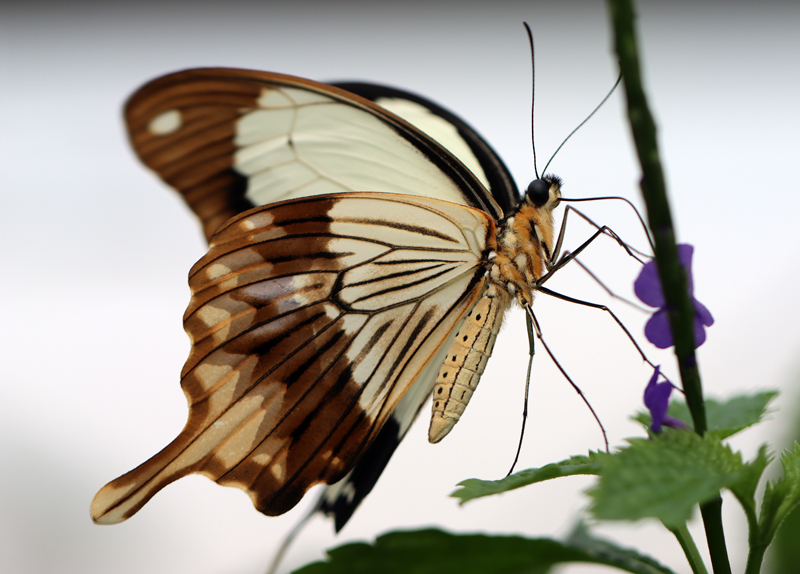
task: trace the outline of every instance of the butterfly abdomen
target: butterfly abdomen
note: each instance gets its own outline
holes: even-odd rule
[[[490,282],[484,293],[468,314],[454,339],[437,379],[433,394],[432,416],[429,431],[429,442],[436,443],[443,439],[460,419],[477,386],[492,352],[505,310],[513,297],[523,306],[530,306],[540,278],[544,276],[552,262],[554,221],[552,212],[560,201],[560,181],[556,178],[544,179],[543,183],[550,184],[544,190],[544,196],[533,198],[529,192],[521,202],[513,214],[501,222],[496,234],[495,250],[490,253],[485,264]]]
[[[494,346],[495,342],[509,298],[506,292],[490,285],[468,314],[453,341],[434,387],[432,416],[429,431],[429,442],[436,443],[446,436],[461,417],[483,373]]]

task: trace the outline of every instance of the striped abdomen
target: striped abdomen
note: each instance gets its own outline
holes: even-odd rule
[[[491,283],[484,293],[468,314],[454,339],[438,377],[433,392],[433,407],[429,433],[429,442],[436,443],[446,436],[461,417],[485,369],[488,360],[492,352],[498,331],[502,322],[502,317],[510,299],[506,293]]]

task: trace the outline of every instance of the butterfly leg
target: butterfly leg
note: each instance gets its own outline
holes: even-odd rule
[[[595,222],[585,214],[572,205],[567,205],[565,211],[556,244],[551,257],[551,262],[557,261],[561,248],[565,232],[567,220],[570,212],[573,212],[595,228],[600,230],[601,226]],[[636,215],[642,227],[650,245],[651,251],[655,248],[648,228],[639,212],[633,204],[626,198],[613,196],[615,197],[602,197],[582,199],[562,199],[562,201],[578,202],[589,201],[612,200],[618,200],[623,201],[631,207]],[[644,262],[636,255],[648,258],[652,257],[622,241],[616,233],[609,229],[604,233],[616,241],[632,256],[641,263]]]
[[[599,426],[603,435],[606,451],[610,450],[606,431],[596,412],[586,397],[578,386],[567,373],[550,349],[543,337],[539,324],[530,306],[526,306],[525,310],[531,322],[536,338],[540,341],[553,362],[562,374],[578,394],[589,409]]]
[[[641,356],[644,361],[654,368],[656,367],[647,357],[628,329],[611,309],[604,305],[574,298],[551,290],[545,287],[539,287],[537,291],[559,299],[584,306],[601,310],[608,313],[622,330]]]
[[[543,277],[538,280],[540,284],[547,280],[552,273],[561,268],[574,258],[598,237],[601,235],[605,235],[613,239],[625,250],[627,254],[635,259],[640,263],[645,263],[639,256],[650,257],[626,243],[612,229],[607,226],[600,226],[593,221],[580,211],[569,205],[565,208],[565,213],[553,251],[546,265],[548,271]],[[595,233],[575,250],[572,252],[565,252],[563,256],[559,257],[566,231],[566,226],[570,212],[574,212],[585,220],[597,229]]]
[[[533,360],[535,355],[535,340],[532,320],[530,316],[526,315],[526,329],[529,345],[529,359],[527,368],[523,406],[522,423],[518,445],[514,460],[506,476],[511,476],[517,463],[521,452],[528,414],[529,392]]]
[[[623,296],[619,295],[610,288],[578,258],[574,258],[573,261],[582,269],[611,297],[627,304],[643,312],[649,312],[647,309],[639,305],[635,302]]]

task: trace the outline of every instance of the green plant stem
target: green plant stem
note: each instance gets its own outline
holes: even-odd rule
[[[670,530],[675,536],[684,552],[694,574],[707,574],[707,570],[691,535],[685,523],[681,527],[674,529],[670,528]]]
[[[745,574],[758,574],[761,572],[761,568],[763,561],[765,552],[769,544],[763,544],[759,543],[750,546],[750,548],[745,571]]]
[[[746,493],[734,489],[734,493],[739,501],[745,513],[748,524],[748,542],[749,550],[745,574],[759,574],[766,549],[769,543],[763,544],[761,536],[762,536],[752,492]]]
[[[722,503],[721,496],[717,495],[716,498],[700,505],[701,513],[703,519],[712,566],[715,574],[731,574],[731,570],[726,545],[721,513]]]
[[[627,102],[629,120],[642,170],[641,188],[648,212],[648,222],[654,238],[656,262],[663,289],[683,387],[696,432],[703,436],[707,428],[701,381],[694,351],[694,307],[688,291],[686,270],[679,264],[674,232],[656,140],[656,129],[642,85],[635,32],[632,0],[608,0],[614,31],[614,42],[620,65]],[[721,499],[719,496],[701,507],[714,574],[731,574],[721,519]]]
[[[694,351],[694,308],[688,292],[686,270],[679,264],[674,232],[663,173],[659,158],[656,139],[656,128],[650,112],[642,85],[633,22],[634,15],[631,0],[609,0],[616,31],[615,41],[627,99],[629,119],[643,174],[641,188],[647,208],[648,222],[654,237],[656,262],[664,293],[681,376],[688,407],[692,415],[695,431],[702,436],[707,428],[701,383]]]

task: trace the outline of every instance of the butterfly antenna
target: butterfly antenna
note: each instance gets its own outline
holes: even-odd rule
[[[614,85],[608,93],[593,111],[567,136],[552,155],[548,161],[543,171],[546,172],[549,165],[560,150],[571,137],[597,112],[610,97],[621,82],[622,76],[621,71]]]
[[[526,323],[529,346],[529,358],[525,384],[524,403],[522,419],[522,424],[518,446],[513,463],[506,476],[511,476],[517,463],[521,452],[528,414],[529,393],[530,381],[533,360],[535,355],[533,327],[530,317],[526,316]]]
[[[534,116],[535,90],[535,55],[533,34],[527,22],[522,22],[525,28],[528,36],[531,56],[532,77],[531,104],[531,133],[533,156],[533,162],[536,179],[539,179],[537,167],[535,143]]]

